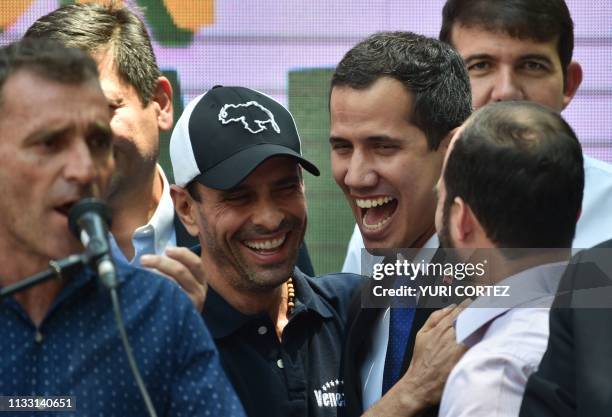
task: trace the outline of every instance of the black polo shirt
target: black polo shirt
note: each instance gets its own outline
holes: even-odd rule
[[[220,352],[221,362],[249,417],[336,417],[337,407],[344,407],[344,395],[340,369],[340,361],[345,335],[348,305],[354,292],[358,289],[361,277],[351,274],[334,274],[312,279],[295,268],[293,277],[296,305],[283,332],[282,343],[277,338],[274,324],[267,314],[248,316],[236,310],[210,288],[205,304],[203,315]]]

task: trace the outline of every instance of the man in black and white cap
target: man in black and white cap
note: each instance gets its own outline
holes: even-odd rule
[[[314,280],[295,267],[298,251],[304,235],[307,221],[302,169],[318,176],[319,170],[302,156],[299,136],[292,116],[280,103],[261,93],[243,87],[216,87],[189,103],[176,125],[170,142],[170,153],[176,182],[171,191],[176,210],[188,232],[199,237],[201,245],[201,257],[210,289],[202,313],[221,354],[222,363],[249,416],[336,416],[337,408],[344,406],[343,383],[338,373],[345,327],[347,305],[358,285],[359,277],[347,274],[323,276]]]

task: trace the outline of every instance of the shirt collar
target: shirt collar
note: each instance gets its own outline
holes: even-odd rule
[[[312,284],[311,284],[308,277],[302,272],[298,268],[294,268],[293,279],[293,283],[295,287],[295,291],[297,302],[303,304],[309,310],[313,311],[323,318],[329,318],[333,317],[333,312],[328,304],[313,290],[313,286],[316,286],[316,278]],[[295,307],[299,307],[298,303]]]
[[[245,315],[232,306],[224,299],[210,286],[209,286],[203,310],[203,316],[207,326],[211,333],[214,339],[220,339],[230,335],[238,330],[249,321],[253,319],[263,317],[263,314],[252,316]]]
[[[423,249],[436,249],[440,247],[438,235],[434,233],[423,246]]]
[[[170,185],[161,167],[157,164],[157,173],[161,177],[163,186],[161,198],[157,207],[149,221],[144,225],[137,228],[133,235],[133,243],[136,249],[139,246],[137,240],[144,238],[145,240],[152,239],[153,247],[152,249],[154,253],[161,254],[168,245],[175,244],[174,226],[173,222],[174,218],[174,208],[170,192]],[[147,252],[139,253],[137,249],[135,258]]]
[[[64,288],[60,292],[60,293],[53,302],[50,311],[63,302],[72,295],[88,284],[93,282],[98,277],[94,270],[89,266],[84,266],[80,271],[71,277]],[[133,271],[133,269],[124,261],[118,260],[113,256],[116,272],[118,285],[124,284],[123,283]],[[113,239],[109,232],[109,239]]]
[[[237,331],[249,322],[267,317],[267,313],[262,313],[254,315],[245,315],[232,306],[216,292],[213,288],[209,287],[203,311],[203,316],[208,327],[214,339],[220,339],[229,336]],[[298,315],[307,311],[312,311],[324,318],[328,318],[333,317],[333,313],[330,308],[315,292],[311,287],[306,276],[299,269],[295,268],[292,276],[295,289],[296,301],[295,312],[290,318],[290,322]]]
[[[550,306],[557,290],[559,282],[563,272],[567,266],[567,262],[557,262],[537,266],[524,270],[501,281],[496,285],[509,287],[509,297],[479,297],[457,317],[455,326],[457,342],[472,346],[481,339],[477,336],[482,335],[481,329],[486,325],[508,311],[515,308],[544,307]]]
[[[439,238],[435,232],[418,251],[414,257],[416,259],[421,259],[425,262],[430,262],[436,251],[431,249],[439,249]],[[363,251],[361,254],[361,260],[364,264],[365,268],[362,267],[362,272],[367,276],[372,276],[374,265],[384,261],[385,257],[371,254],[363,247],[360,252]],[[400,254],[398,254],[403,261],[404,257]]]
[[[167,246],[176,246],[176,235],[174,227],[174,208],[170,192],[170,187],[166,177],[161,167],[157,164],[157,172],[161,176],[163,186],[161,198],[153,215],[149,221],[144,225],[137,228],[132,235],[132,242],[135,253],[133,260],[128,260],[125,255],[119,247],[113,235],[109,239],[113,256],[117,262],[124,264],[130,264],[134,266],[140,266],[140,257],[145,254],[162,254]]]
[[[409,259],[404,256],[401,251],[397,253],[399,260],[404,260],[416,259],[421,260],[424,262],[430,262],[438,249],[439,249],[439,240],[438,235],[434,233],[425,243],[422,247],[418,248],[409,248],[410,250]],[[379,258],[382,260],[382,257]]]

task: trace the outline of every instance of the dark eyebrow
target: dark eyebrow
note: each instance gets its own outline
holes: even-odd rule
[[[367,142],[376,144],[377,143],[387,143],[392,142],[398,143],[403,141],[400,139],[385,135],[380,135],[378,136],[371,136],[366,138]]]
[[[222,195],[225,196],[230,196],[232,195],[250,191],[252,187],[242,184],[240,184],[228,190],[223,190]],[[298,174],[291,174],[276,181],[272,184],[274,186],[285,185],[289,183],[294,183],[292,182],[298,183],[300,182],[300,178]]]
[[[548,63],[552,63],[551,59],[547,56],[542,54],[526,54],[520,56],[520,60],[539,60],[544,61]]]
[[[53,138],[59,138],[69,133],[73,128],[70,126],[62,126],[55,128],[50,128],[49,130],[37,131],[34,132],[28,136],[23,141],[24,145],[30,145],[41,141],[46,140]]]
[[[248,190],[248,187],[245,186],[241,184],[226,190],[222,190],[222,195],[231,195],[236,193],[243,192]]]
[[[463,60],[467,64],[473,61],[486,60],[494,60],[494,58],[491,54],[477,54],[469,55]],[[526,60],[533,59],[545,61],[548,63],[552,63],[549,57],[543,54],[531,53],[533,54],[526,54],[519,57],[520,60]]]
[[[475,54],[469,55],[463,59],[466,64],[472,61],[479,60],[493,60],[493,56],[489,54],[486,54],[483,53],[479,54]]]
[[[373,143],[379,143],[386,142],[384,143],[392,142],[396,142],[398,143],[403,141],[401,139],[392,137],[387,135],[378,135],[376,136],[370,136],[366,138],[366,142]],[[339,137],[331,136],[329,139],[330,144],[342,142],[349,142],[349,140]]]
[[[348,142],[348,140],[340,137],[334,136],[330,136],[329,141],[330,144],[332,144],[340,142]]]
[[[292,174],[287,176],[280,179],[272,184],[275,186],[279,186],[295,183],[299,183],[300,179],[299,175],[296,174]]]

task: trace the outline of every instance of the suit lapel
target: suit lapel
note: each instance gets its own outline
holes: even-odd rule
[[[341,409],[339,415],[354,416],[359,416],[363,413],[362,406],[362,391],[361,393],[362,382],[360,376],[361,366],[364,360],[364,355],[367,351],[366,346],[372,334],[373,327],[378,321],[379,315],[383,313],[385,309],[373,308],[362,308],[361,291],[357,291],[351,302],[349,309],[349,320],[347,326],[347,339],[345,343],[342,368],[344,374],[346,403],[346,410]],[[369,285],[371,280],[367,279],[363,285]]]

